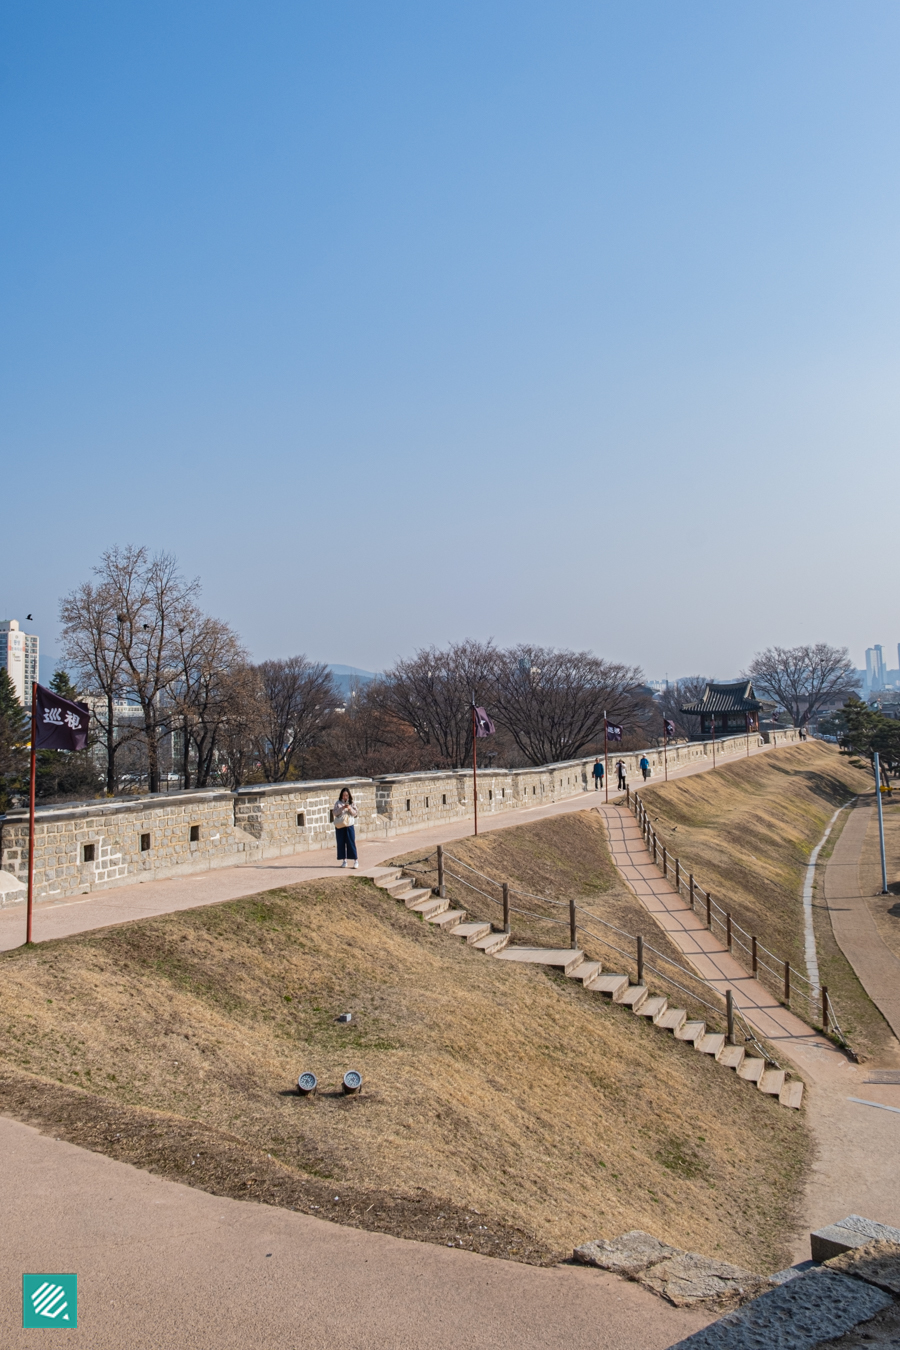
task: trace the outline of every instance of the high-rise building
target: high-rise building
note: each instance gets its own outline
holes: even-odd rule
[[[885,666],[883,656],[883,648],[879,643],[866,650],[866,682],[869,692],[883,690],[885,682]]]
[[[18,698],[24,707],[30,708],[32,683],[38,681],[39,657],[39,639],[37,635],[22,632],[16,620],[0,621],[0,666],[6,669]]]

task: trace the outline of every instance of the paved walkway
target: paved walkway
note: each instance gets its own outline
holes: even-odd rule
[[[291,885],[318,878],[341,874],[331,851],[321,849],[284,857],[120,886],[88,895],[43,902],[35,906],[34,939],[39,942],[161,914],[228,901],[276,887]],[[462,819],[440,826],[431,826],[383,840],[360,843],[361,870],[366,872],[396,856],[418,850],[426,851],[472,834],[472,820]],[[575,795],[545,806],[492,814],[482,808],[479,819],[479,832],[511,828],[561,814],[587,809],[599,802],[600,792],[579,790]],[[0,911],[0,951],[15,948],[24,942],[25,906],[19,905]],[[670,778],[683,777],[712,769],[711,759],[702,759],[670,771]],[[745,756],[743,748],[727,757],[717,754],[717,766]],[[751,748],[751,754],[765,753],[769,747]],[[624,794],[610,792],[613,801]]]
[[[863,800],[852,810],[825,869],[824,892],[836,940],[869,996],[884,1016],[895,1035],[900,1039],[900,960],[886,944],[881,936],[860,879],[860,864],[867,833],[874,823],[876,812],[873,802]]]
[[[900,1171],[895,1162],[900,1143],[900,1086],[868,1083],[871,1066],[851,1064],[832,1044],[778,1004],[771,994],[745,971],[683,901],[653,863],[632,813],[622,806],[601,806],[607,823],[613,857],[627,883],[695,969],[723,992],[730,986],[749,1022],[773,1044],[780,1059],[791,1063],[806,1085],[804,1105],[818,1147],[802,1204],[795,1254],[797,1261],[809,1258],[809,1231],[851,1213],[859,1213],[883,1223],[900,1227]],[[877,1105],[863,1105],[852,1098],[860,1098]]]
[[[78,1330],[56,1330],[51,1343],[103,1350],[337,1350],[605,1350],[662,1350],[713,1320],[708,1315],[671,1308],[646,1290],[604,1272],[569,1266],[542,1269],[344,1227],[272,1207],[214,1197],[42,1135],[29,1127],[0,1117],[0,1150],[3,1156],[3,1222],[0,1226],[0,1346],[34,1347],[34,1332],[21,1330],[21,1276],[27,1272],[77,1272],[79,1279]]]

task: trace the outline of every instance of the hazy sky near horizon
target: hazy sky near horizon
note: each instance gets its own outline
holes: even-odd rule
[[[763,646],[822,640],[849,646],[858,665],[868,644],[884,642],[892,666],[900,633],[893,541],[900,476],[900,9],[893,0],[712,3],[465,0],[433,4],[246,0],[28,4],[12,0],[0,14],[0,440],[4,460],[0,617],[33,615],[46,652],[54,651],[58,597],[87,576],[105,546],[133,542],[172,552],[203,581],[205,606],[237,627],[257,658],[295,653],[377,670],[419,646],[470,636],[590,649],[643,667],[649,676],[738,672]]]

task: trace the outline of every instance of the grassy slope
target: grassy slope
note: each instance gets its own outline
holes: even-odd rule
[[[855,794],[871,790],[871,779],[825,742],[810,742],[724,765],[715,771],[641,789],[641,795],[665,845],[733,917],[775,954],[805,973],[802,889],[810,853],[820,839],[834,811]],[[867,1054],[879,1053],[891,1038],[886,1024],[867,998],[834,941],[822,899],[816,899],[816,925],[821,973],[829,986],[850,1043]],[[797,1012],[807,1015],[806,1001],[796,1000]],[[847,815],[837,820],[840,829]]]
[[[802,1115],[785,1111],[703,1057],[560,978],[491,960],[427,925],[362,879],[315,882],[235,902],[143,921],[3,955],[0,961],[0,1102],[5,1110],[87,1145],[210,1190],[288,1205],[349,1223],[538,1260],[588,1238],[641,1226],[678,1243],[764,1270],[780,1263],[809,1149]],[[305,1102],[288,1093],[299,1070],[313,1068],[326,1091]],[[349,1066],[362,1071],[367,1089],[360,1099],[342,1099],[334,1089]],[[332,1020],[346,1009],[355,1014],[349,1027]]]

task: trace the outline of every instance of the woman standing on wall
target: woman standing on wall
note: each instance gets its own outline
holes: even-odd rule
[[[359,865],[355,836],[355,821],[358,816],[358,810],[353,804],[352,793],[346,788],[341,791],[333,810],[337,847],[337,855],[342,867],[346,867],[348,860],[352,860],[353,867],[358,869]]]

